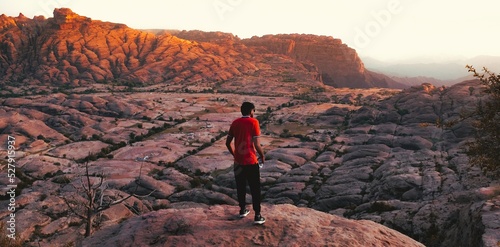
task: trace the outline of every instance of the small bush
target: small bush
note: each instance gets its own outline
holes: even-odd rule
[[[0,232],[3,234],[0,234],[0,246],[18,247],[22,247],[23,245],[24,240],[20,239],[16,236],[15,240],[11,238],[7,235],[11,233],[8,231],[6,226],[4,222],[2,222],[4,221],[0,222]]]
[[[381,212],[392,211],[396,209],[395,207],[391,205],[386,202],[382,201],[375,201],[377,202],[373,202],[371,206],[369,211],[372,212]]]
[[[189,223],[188,224],[184,218],[172,218],[169,223],[166,227],[167,227],[167,231],[173,235],[175,235],[177,236],[189,234],[193,232],[192,227]]]

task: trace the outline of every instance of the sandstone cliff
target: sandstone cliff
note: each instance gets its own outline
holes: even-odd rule
[[[300,61],[309,61],[316,65],[320,71],[325,84],[337,87],[364,88],[375,87],[406,88],[406,86],[397,82],[386,76],[366,70],[361,60],[354,49],[350,48],[339,39],[334,39],[333,37],[309,35],[288,34],[290,35],[268,35],[261,37],[254,37],[241,41],[248,46],[255,46],[262,47],[271,52],[280,54],[284,54]]]
[[[311,35],[271,35],[242,40],[230,34],[218,32],[184,31],[142,31],[129,28],[125,25],[94,20],[74,13],[69,9],[54,9],[54,17],[46,19],[39,17],[29,19],[22,15],[15,17],[0,16],[0,84],[63,85],[76,86],[94,83],[119,83],[127,85],[142,85],[164,83],[183,83],[218,82],[237,78],[244,75],[255,75],[256,71],[269,67],[268,59],[270,54],[280,54],[294,60],[299,65],[292,68],[297,71],[313,72],[319,74],[312,78],[331,86],[357,88],[381,87],[402,88],[407,87],[397,83],[388,77],[365,70],[363,64],[354,50],[337,39]],[[272,68],[280,72],[280,68]],[[285,81],[293,80],[287,77]],[[293,78],[294,81],[302,78]]]

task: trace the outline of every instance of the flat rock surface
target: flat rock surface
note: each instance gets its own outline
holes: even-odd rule
[[[78,142],[72,143],[55,148],[48,152],[49,155],[60,157],[64,157],[68,159],[72,159],[76,160],[85,158],[90,154],[96,154],[100,152],[102,148],[109,146],[109,145],[100,141],[85,141],[83,142]]]
[[[198,207],[179,209],[168,209],[156,211],[132,218],[119,225],[106,228],[83,241],[82,246],[205,246],[209,245],[224,246],[355,246],[363,247],[368,246],[390,246],[413,247],[420,247],[425,246],[396,231],[366,220],[359,221],[351,220],[306,208],[300,208],[290,205],[267,205],[263,206],[263,214],[266,218],[265,225],[253,225],[253,213],[242,219],[237,217],[238,207],[218,205],[207,207]]]

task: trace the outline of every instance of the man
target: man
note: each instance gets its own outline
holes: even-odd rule
[[[260,144],[260,129],[258,120],[254,118],[255,106],[249,102],[244,102],[241,106],[242,117],[232,121],[226,141],[226,147],[234,158],[234,171],[237,190],[237,195],[240,209],[239,216],[242,218],[248,215],[249,211],[246,207],[246,202],[245,198],[247,181],[250,188],[252,199],[252,205],[255,212],[254,224],[264,224],[265,218],[261,216],[261,192],[259,162],[256,153],[257,151],[263,164],[265,160],[263,150]],[[234,148],[230,145],[233,139],[235,140]]]

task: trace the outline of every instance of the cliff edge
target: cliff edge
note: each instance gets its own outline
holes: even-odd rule
[[[208,245],[225,246],[359,246],[383,246],[420,247],[425,246],[396,231],[368,220],[355,221],[307,208],[300,208],[289,204],[273,205],[263,205],[263,212],[267,218],[265,225],[253,225],[253,213],[242,219],[237,217],[238,207],[225,205],[208,206],[204,204],[192,205],[185,208],[180,204],[178,208],[165,209],[128,219],[121,224],[104,229],[84,240],[82,246],[204,246]]]

